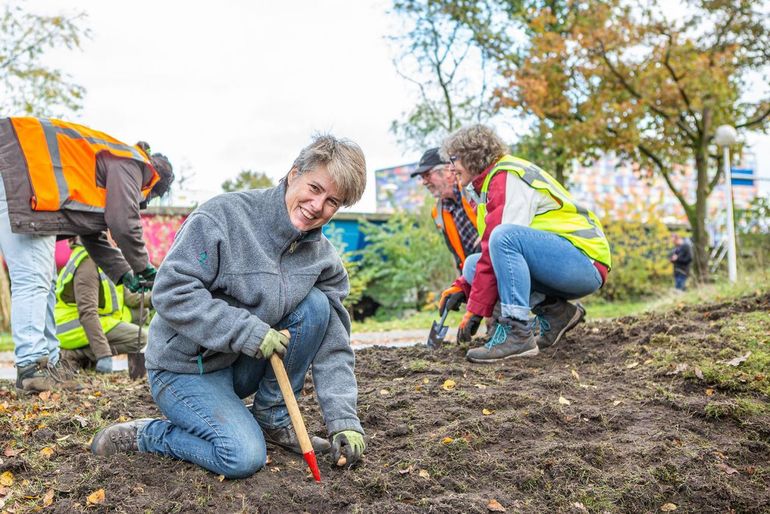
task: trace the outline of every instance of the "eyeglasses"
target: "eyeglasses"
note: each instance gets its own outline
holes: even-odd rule
[[[449,158],[449,160],[452,166],[455,166],[456,161],[460,159],[459,158],[457,155],[450,155]]]

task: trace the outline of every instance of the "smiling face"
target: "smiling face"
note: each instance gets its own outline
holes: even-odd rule
[[[420,178],[423,184],[435,198],[454,198],[454,188],[456,181],[454,173],[450,171],[448,165],[435,166],[436,167],[421,174]]]
[[[337,211],[342,204],[342,199],[326,167],[322,165],[310,171],[298,175],[297,168],[292,169],[287,178],[287,185],[285,199],[290,220],[293,226],[302,232],[306,232],[320,227],[327,223]]]
[[[453,172],[455,173],[460,184],[463,188],[470,184],[475,176],[469,171],[464,166],[460,157],[456,157],[452,156],[451,159],[451,163],[450,165]]]

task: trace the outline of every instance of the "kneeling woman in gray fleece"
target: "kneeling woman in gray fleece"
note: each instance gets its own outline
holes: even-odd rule
[[[266,441],[302,454],[268,358],[273,352],[281,353],[295,393],[300,392],[311,364],[315,389],[331,441],[313,436],[315,453],[331,451],[333,461],[345,454],[348,464],[359,460],[365,448],[363,431],[357,415],[357,386],[354,374],[354,355],[350,345],[350,321],[342,302],[349,290],[348,276],[336,251],[320,230],[340,208],[357,202],[364,192],[366,177],[364,154],[354,142],[321,135],[301,151],[287,176],[275,188],[223,194],[203,204],[186,219],[157,275],[152,297],[157,313],[151,324],[145,358],[152,395],[166,419],[143,419],[112,425],[99,432],[93,439],[92,452],[99,455],[135,451],[160,454],[188,461],[229,478],[247,477],[263,467],[266,461]],[[251,411],[241,400],[255,394]],[[289,330],[288,340],[279,330]]]

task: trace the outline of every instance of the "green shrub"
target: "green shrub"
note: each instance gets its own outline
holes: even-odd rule
[[[604,286],[598,294],[608,300],[623,300],[650,295],[658,292],[672,280],[672,266],[668,259],[671,246],[669,229],[661,222],[654,205],[646,211],[634,214],[633,219],[604,222],[605,233],[611,245],[613,267]]]

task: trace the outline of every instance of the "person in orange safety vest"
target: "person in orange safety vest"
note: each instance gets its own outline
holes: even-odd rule
[[[142,227],[139,212],[152,197],[164,195],[174,178],[171,164],[164,155],[150,153],[148,144],[128,145],[102,132],[74,123],[48,118],[15,117],[0,120],[0,248],[8,265],[12,287],[12,333],[17,371],[17,389],[23,392],[38,392],[53,388],[78,389],[59,362],[59,349],[54,320],[54,247],[57,236],[79,236],[90,256],[114,283],[124,285],[131,291],[147,290],[154,277],[155,269],[149,261],[142,236]],[[118,248],[111,246],[104,233],[109,231]]]

